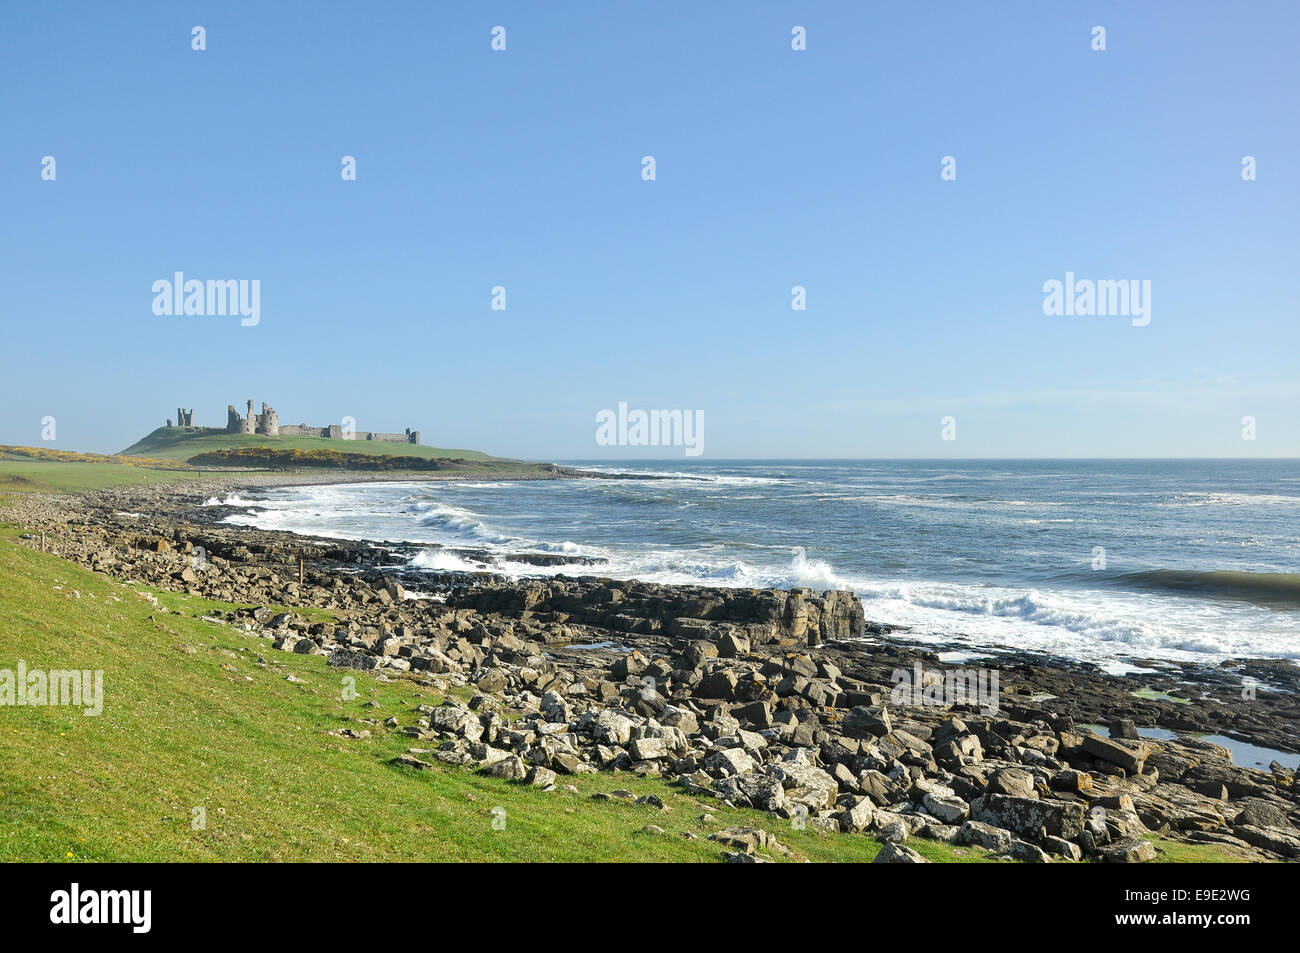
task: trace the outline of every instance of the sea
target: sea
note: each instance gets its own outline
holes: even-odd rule
[[[380,482],[274,488],[208,500],[238,507],[229,523],[329,537],[409,542],[411,567],[429,572],[488,570],[516,577],[591,575],[710,586],[846,589],[862,597],[868,620],[907,627],[906,638],[961,654],[1016,649],[1096,663],[1109,672],[1132,671],[1147,659],[1214,664],[1243,657],[1300,660],[1300,462],[1282,460],[962,461],[758,461],[625,463],[567,462],[597,475],[652,476],[656,479],[592,479],[515,482]],[[544,567],[510,557],[529,552],[558,555],[570,561]]]

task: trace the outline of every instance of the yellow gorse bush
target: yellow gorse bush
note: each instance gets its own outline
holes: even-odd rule
[[[441,470],[453,465],[465,465],[467,461],[460,459],[431,459],[412,456],[382,455],[341,451],[330,449],[296,449],[255,446],[214,450],[189,458],[189,464],[198,467],[223,466],[254,466],[280,468],[291,467],[315,467],[357,470]]]

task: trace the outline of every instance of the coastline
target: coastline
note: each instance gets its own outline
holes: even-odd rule
[[[506,472],[496,468],[453,470],[375,472],[312,470],[280,471],[264,470],[234,471],[203,480],[190,481],[180,480],[166,484],[172,489],[185,490],[194,487],[225,490],[286,486],[307,486],[362,483],[447,482],[470,480],[481,482],[507,482],[602,478],[617,479],[622,477],[589,473],[552,464],[529,464],[537,469]],[[629,480],[642,478],[630,475]]]
[[[973,646],[966,642],[921,643],[907,637],[907,628],[866,618],[867,638],[860,644],[864,652],[886,653],[891,661],[910,666],[918,659],[952,668],[979,661],[1032,669],[1040,683],[1030,694],[1055,694],[1082,723],[1102,723],[1111,715],[1090,698],[1101,699],[1144,727],[1216,735],[1255,746],[1300,755],[1300,666],[1283,659],[1248,658],[1233,666],[1133,656],[1134,670],[1121,674],[1106,673],[1090,662],[1007,645]],[[28,518],[59,523],[64,507],[76,499],[78,509],[93,499],[88,515],[112,521],[120,528],[167,537],[199,528],[227,539],[249,539],[272,551],[332,552],[317,568],[329,569],[331,561],[369,574],[382,584],[394,579],[410,592],[441,597],[449,591],[479,584],[521,590],[553,578],[601,579],[612,584],[636,584],[634,580],[614,581],[601,576],[593,560],[591,575],[562,572],[552,576],[515,579],[493,572],[438,571],[406,565],[417,551],[435,550],[488,562],[494,554],[470,546],[454,547],[397,539],[350,539],[226,524],[221,520],[244,507],[207,503],[216,494],[283,486],[378,482],[426,482],[402,477],[361,473],[324,475],[296,473],[246,475],[104,490],[71,498],[43,497],[53,503],[53,512],[39,504],[18,510]],[[1238,692],[1247,678],[1268,689],[1278,689],[1294,701],[1280,706],[1283,726],[1255,723],[1241,712],[1206,707],[1195,695],[1202,690]],[[568,569],[584,558],[522,551],[508,560],[542,567],[563,565]],[[731,587],[681,584],[653,584],[666,590],[731,591]],[[501,483],[521,479],[583,479],[585,473],[546,477],[498,477]],[[1123,697],[1137,691],[1172,695],[1171,699]],[[428,482],[467,479],[459,475],[428,474]],[[125,524],[111,519],[111,514],[134,513]],[[1102,687],[1116,684],[1135,687],[1119,692]],[[1082,696],[1072,681],[1088,683]],[[6,506],[0,501],[0,517],[6,516]]]
[[[452,753],[438,759],[523,774],[626,770],[673,776],[689,790],[780,813],[794,803],[770,788],[790,770],[786,756],[808,748],[820,754],[798,768],[804,807],[831,826],[848,830],[870,811],[883,816],[871,829],[956,841],[997,816],[1025,853],[1142,861],[1141,832],[1230,848],[1252,859],[1300,855],[1300,824],[1293,825],[1294,771],[1281,764],[1239,766],[1225,748],[1194,737],[1209,733],[1275,751],[1300,752],[1300,670],[1285,663],[1245,659],[1239,667],[1164,666],[1161,671],[1108,676],[1086,663],[1012,650],[965,662],[910,643],[905,633],[871,621],[852,594],[645,584],[591,576],[512,580],[486,573],[410,571],[401,541],[352,541],[222,525],[223,508],[202,505],[215,493],[303,482],[298,474],[96,490],[78,497],[30,496],[9,500],[0,515],[24,529],[25,545],[47,544],[57,555],[110,575],[236,606],[217,617],[261,634],[282,651],[324,655],[328,665],[406,678],[452,680],[493,699],[492,708],[587,728],[600,719],[627,719],[611,737],[597,729],[593,749],[540,753],[531,739],[515,739],[514,755],[485,752],[461,715],[413,729],[416,737],[442,738]],[[922,697],[921,685],[899,705],[899,673],[951,675],[976,665],[997,675],[994,705]],[[998,799],[1040,800],[1069,838],[1018,828],[1013,804]],[[1094,802],[1126,815],[1114,830],[1085,831],[1081,810]],[[958,804],[925,810],[923,782]],[[636,744],[635,725],[658,726],[648,738],[670,737],[672,744]],[[1247,706],[1240,695],[1244,678],[1255,678],[1261,688]],[[1175,739],[1139,737],[1145,725],[1181,735]],[[309,622],[313,609],[331,612],[334,623]],[[859,820],[842,818],[844,798],[851,798]],[[658,687],[642,696],[645,678]]]

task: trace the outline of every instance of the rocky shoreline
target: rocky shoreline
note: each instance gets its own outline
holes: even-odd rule
[[[1300,667],[1253,659],[1213,669],[1152,663],[1150,671],[1112,677],[1086,664],[1011,651],[957,665],[868,616],[852,593],[653,585],[591,576],[512,580],[490,572],[437,574],[407,569],[413,545],[326,539],[220,525],[229,509],[201,504],[229,489],[305,481],[260,474],[226,480],[107,490],[76,497],[28,496],[9,500],[0,517],[25,529],[24,541],[111,576],[243,606],[216,620],[264,636],[276,650],[323,655],[330,666],[472,690],[472,701],[416,710],[384,725],[413,739],[400,764],[419,770],[438,760],[524,783],[560,786],[564,774],[626,771],[672,779],[692,793],[763,810],[827,832],[869,832],[887,844],[878,861],[919,862],[905,842],[914,836],[981,846],[1023,860],[1082,859],[1128,862],[1153,859],[1146,833],[1220,846],[1246,860],[1300,859],[1300,794],[1292,771],[1275,762],[1260,769],[1235,764],[1228,749],[1187,734],[1214,734],[1278,751],[1300,752]],[[726,834],[736,860],[760,859],[771,849],[759,832],[731,831]],[[335,622],[321,622],[283,607],[329,610]],[[1139,736],[1138,725],[1184,735],[1166,740]],[[559,557],[520,554],[540,566]],[[333,473],[312,482],[343,482]]]

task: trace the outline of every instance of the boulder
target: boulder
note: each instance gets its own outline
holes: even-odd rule
[[[645,737],[632,740],[628,751],[634,760],[643,761],[666,758],[671,754],[667,739],[657,737]]]
[[[955,843],[982,847],[995,852],[1003,852],[1010,849],[1013,839],[1012,834],[1008,831],[983,822],[967,820],[958,830],[955,839]]]
[[[1034,778],[1030,772],[1020,768],[1009,767],[997,770],[990,779],[987,788],[988,793],[998,793],[1017,797],[1036,798]]]
[[[529,785],[546,788],[550,787],[557,783],[557,773],[551,770],[540,766],[534,766],[527,773],[525,780]]]
[[[970,811],[969,805],[963,800],[955,796],[937,796],[933,794],[925,794],[922,803],[927,812],[941,822],[948,825],[960,824],[968,818]]]
[[[845,806],[838,816],[839,825],[841,830],[846,833],[855,833],[865,830],[871,826],[873,820],[874,810],[871,800],[865,797],[856,797],[849,805]]]
[[[1043,833],[1068,840],[1074,840],[1082,833],[1085,810],[1081,803],[1069,801],[1052,801],[997,794],[987,794],[971,803],[971,818],[1010,831],[1024,839],[1038,841]]]
[[[634,720],[626,715],[612,710],[603,710],[595,717],[591,732],[593,739],[599,743],[618,745],[625,745],[630,741],[632,731],[636,724]]]
[[[1258,827],[1252,825],[1240,824],[1233,828],[1233,833],[1239,838],[1256,847],[1290,858],[1300,858],[1300,838],[1294,828]]]
[[[1045,851],[1035,845],[1019,839],[1013,839],[1011,846],[1006,852],[1010,857],[1023,863],[1048,863],[1052,860]]]
[[[885,806],[899,802],[904,796],[898,785],[887,776],[876,770],[867,770],[859,777],[859,787],[863,794],[868,795],[877,806]]]
[[[742,722],[759,729],[771,727],[772,723],[772,714],[767,702],[759,700],[738,706],[731,711],[732,716]]]
[[[1126,744],[1092,734],[1084,735],[1082,747],[1085,752],[1100,760],[1116,765],[1131,773],[1140,773],[1150,750],[1145,744]]]
[[[1133,837],[1123,838],[1108,845],[1101,846],[1096,849],[1095,858],[1101,862],[1114,863],[1132,863],[1147,862],[1155,859],[1156,855],[1155,847],[1148,841]]]
[[[666,726],[678,728],[685,736],[696,735],[699,731],[699,724],[697,716],[692,712],[686,709],[667,705],[658,717],[659,722]]]
[[[1132,719],[1116,717],[1109,721],[1109,737],[1113,739],[1137,741],[1140,737],[1137,726]]]
[[[715,751],[705,760],[704,765],[705,770],[716,777],[724,778],[729,776],[744,774],[755,769],[756,763],[744,749],[737,747]]]
[[[768,812],[776,812],[788,809],[789,804],[780,780],[752,771],[727,777],[716,782],[713,789],[720,796],[738,806],[748,806]]]
[[[704,698],[725,700],[734,700],[738,679],[736,674],[729,669],[716,669],[703,676],[696,691],[696,695]]]
[[[1047,853],[1058,856],[1070,861],[1078,861],[1082,859],[1082,852],[1078,845],[1070,841],[1049,835],[1043,839],[1043,846]]]
[[[1263,828],[1288,828],[1290,824],[1286,811],[1272,802],[1257,798],[1246,798],[1241,803],[1242,809],[1233,820],[1234,825],[1247,825]]]
[[[716,643],[719,656],[723,658],[734,658],[746,655],[750,652],[750,642],[748,638],[734,633],[728,632],[720,637]]]
[[[874,811],[872,825],[879,839],[887,843],[902,843],[911,835],[911,829],[907,822],[900,815],[883,811]]]
[[[512,756],[490,763],[482,769],[480,773],[499,779],[515,781],[524,780],[528,774],[528,770],[523,761],[518,756]]]
[[[883,846],[871,863],[902,863],[911,864],[930,863],[914,850],[898,843],[888,843]]]
[[[843,733],[852,738],[868,738],[883,737],[891,733],[892,727],[888,711],[884,706],[855,706],[845,716],[842,723]]]
[[[833,807],[838,793],[838,786],[833,777],[823,770],[812,765],[789,762],[782,762],[769,766],[767,773],[781,782],[786,792],[787,799],[796,804],[802,804],[813,810],[821,810]]]
[[[747,854],[751,854],[757,850],[768,848],[776,843],[776,839],[766,831],[758,828],[744,827],[734,827],[724,829],[709,835],[708,840]]]

